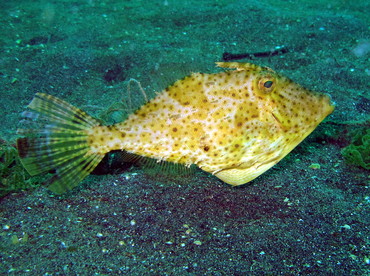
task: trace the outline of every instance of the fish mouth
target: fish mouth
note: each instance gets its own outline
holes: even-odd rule
[[[326,112],[326,116],[330,115],[334,110],[336,105],[334,101],[332,99],[330,95],[326,93],[323,93],[323,96],[324,100],[323,98],[324,105]]]

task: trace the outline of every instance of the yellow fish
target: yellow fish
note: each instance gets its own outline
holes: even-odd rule
[[[24,117],[39,124],[37,128],[19,130],[25,137],[18,139],[18,150],[22,163],[29,173],[33,175],[54,170],[55,174],[51,179],[49,187],[54,193],[62,193],[74,187],[92,171],[107,153],[113,150],[123,150],[137,155],[189,166],[193,164],[232,185],[239,185],[249,182],[276,164],[313,131],[322,120],[334,111],[334,106],[327,94],[310,91],[268,68],[248,63],[226,62],[218,62],[219,67],[235,69],[213,74],[195,73],[177,81],[131,115],[123,122],[109,126],[102,126],[98,121],[79,109],[53,96],[37,93],[29,106],[30,111],[23,112]]]

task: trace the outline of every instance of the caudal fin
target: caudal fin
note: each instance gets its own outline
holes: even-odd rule
[[[22,121],[27,125],[24,129],[18,129],[18,133],[25,137],[17,139],[17,145],[22,164],[31,175],[35,175],[46,172],[52,171],[54,175],[50,180],[48,188],[55,193],[60,194],[77,186],[98,164],[103,159],[104,155],[97,153],[91,151],[87,141],[88,135],[88,130],[100,124],[98,121],[81,110],[53,96],[41,93],[37,93],[31,102],[28,107],[31,111],[25,111],[22,115],[26,119]]]

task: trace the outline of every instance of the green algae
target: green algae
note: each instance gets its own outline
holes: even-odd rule
[[[41,177],[31,177],[26,171],[23,167],[20,161],[16,147],[1,139],[0,148],[0,198],[1,198],[10,193],[37,187],[41,185]]]
[[[351,144],[341,150],[341,152],[347,163],[364,168],[368,170],[370,169],[370,128],[362,128],[356,132],[352,140]]]

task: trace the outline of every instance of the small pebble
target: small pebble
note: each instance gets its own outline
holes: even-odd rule
[[[321,168],[320,164],[316,163],[312,163],[309,167],[311,169],[320,169]]]

